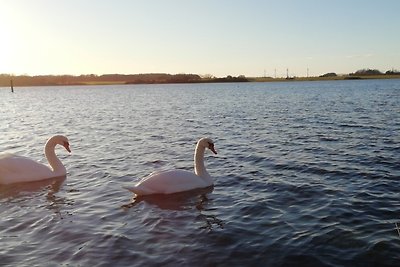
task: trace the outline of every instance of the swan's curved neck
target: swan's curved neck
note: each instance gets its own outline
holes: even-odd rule
[[[45,147],[45,151],[44,152],[50,166],[51,166],[52,170],[55,174],[60,176],[65,175],[66,171],[66,169],[59,159],[58,158],[55,153],[55,149],[56,143],[51,140],[50,140],[46,143]]]
[[[212,179],[210,175],[208,173],[204,165],[204,158],[205,148],[202,146],[197,145],[195,150],[194,159],[194,167],[196,175],[197,175],[204,179],[206,183],[211,185],[212,183]]]

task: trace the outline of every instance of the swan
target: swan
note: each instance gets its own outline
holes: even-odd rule
[[[201,138],[197,143],[194,156],[194,173],[189,171],[181,170],[171,170],[154,172],[144,178],[134,186],[125,188],[139,196],[157,194],[169,194],[187,191],[201,188],[205,188],[213,185],[213,180],[205,168],[204,163],[204,154],[206,148],[210,149],[215,155],[217,153],[214,147],[214,142],[209,138]]]
[[[45,145],[44,152],[50,166],[50,167],[25,157],[15,155],[7,153],[0,154],[0,184],[6,184],[37,181],[66,175],[66,169],[56,155],[55,150],[56,145],[62,145],[67,151],[71,153],[68,139],[64,136],[60,135],[56,135],[50,138],[49,138]]]

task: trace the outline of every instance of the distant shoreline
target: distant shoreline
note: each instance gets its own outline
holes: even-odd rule
[[[145,74],[125,75],[117,74],[96,76],[98,75],[82,75],[78,76],[66,75],[59,75],[29,76],[25,75],[19,76],[13,76],[6,74],[0,74],[0,87],[10,87],[12,81],[14,87],[23,86],[71,86],[100,85],[144,84],[170,84],[213,83],[226,83],[249,82],[281,82],[304,81],[330,81],[384,79],[400,79],[400,74],[363,75],[341,75],[326,77],[292,77],[284,78],[262,77],[246,77],[242,75],[237,77],[228,76],[223,78],[209,77],[201,77],[195,74],[179,74],[175,75],[167,74]]]
[[[362,80],[383,79],[400,79],[400,75],[398,74],[394,74],[396,75],[377,75],[353,76],[347,75],[331,77],[303,77],[281,78],[261,77],[253,78],[249,78],[248,77],[249,81],[256,82],[277,82],[298,81],[333,81],[354,80]]]

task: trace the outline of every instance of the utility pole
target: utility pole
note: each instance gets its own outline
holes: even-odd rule
[[[11,86],[11,92],[14,93],[13,83],[13,79],[11,78],[10,82]]]

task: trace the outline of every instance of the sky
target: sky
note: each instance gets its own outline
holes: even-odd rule
[[[344,74],[367,68],[385,71],[400,68],[400,36],[399,32],[400,18],[400,1],[396,0],[278,0],[136,0],[0,0],[0,73],[36,75],[125,74],[150,73],[190,73],[220,77],[244,75],[248,77],[286,77],[287,69],[290,76],[316,76],[330,72]]]

